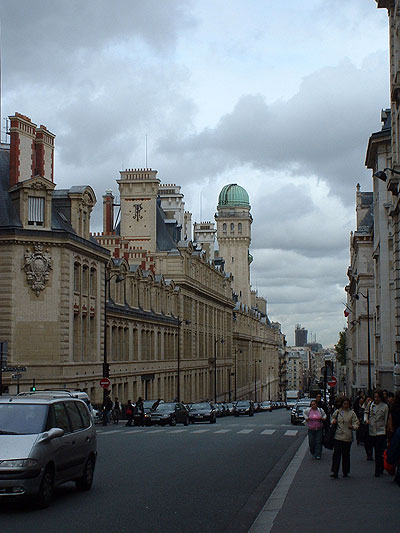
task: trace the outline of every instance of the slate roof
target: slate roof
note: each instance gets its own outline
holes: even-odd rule
[[[0,227],[14,227],[22,228],[22,224],[15,208],[8,193],[9,185],[9,149],[0,148]]]

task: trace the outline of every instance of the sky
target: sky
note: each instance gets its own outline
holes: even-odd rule
[[[2,43],[2,119],[19,111],[56,134],[55,182],[60,189],[86,183],[94,188],[98,202],[92,217],[92,231],[102,230],[102,196],[109,187],[118,195],[117,180],[121,169],[145,167],[147,138],[147,166],[157,170],[161,182],[180,184],[194,221],[213,220],[220,190],[226,183],[238,183],[249,192],[253,218],[252,233],[252,284],[267,301],[269,319],[280,322],[289,345],[294,343],[294,326],[301,323],[324,347],[334,345],[346,322],[343,316],[350,231],[355,229],[355,184],[360,183],[362,191],[372,190],[371,173],[364,166],[368,137],[381,128],[380,111],[390,105],[389,94],[387,10],[377,9],[375,0],[287,0],[283,2],[268,0],[72,0],[3,0],[0,8]]]

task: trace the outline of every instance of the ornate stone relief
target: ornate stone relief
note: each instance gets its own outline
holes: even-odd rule
[[[33,252],[27,249],[24,258],[25,262],[22,268],[26,272],[27,282],[36,295],[39,296],[40,292],[45,289],[49,279],[50,271],[52,268],[52,260],[48,250],[44,251],[43,248],[43,244],[35,243]]]

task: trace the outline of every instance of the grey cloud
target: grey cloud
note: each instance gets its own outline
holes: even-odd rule
[[[369,58],[360,69],[346,60],[335,67],[327,67],[304,78],[298,93],[286,102],[282,101],[267,104],[264,95],[243,95],[232,112],[222,117],[216,127],[203,130],[199,133],[179,138],[168,137],[160,140],[159,148],[167,157],[179,153],[183,161],[208,161],[216,172],[242,164],[249,164],[262,171],[284,171],[293,176],[297,174],[314,175],[328,183],[332,192],[348,202],[351,197],[349,193],[356,180],[368,184],[368,174],[364,167],[365,150],[370,133],[380,128],[379,120],[380,108],[386,105],[381,99],[386,81],[386,68],[382,55],[378,54]],[[198,174],[202,174],[201,162]]]

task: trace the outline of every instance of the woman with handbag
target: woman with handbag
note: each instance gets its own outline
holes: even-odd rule
[[[331,478],[337,479],[340,465],[341,461],[342,463],[343,477],[347,478],[350,471],[350,451],[353,438],[353,431],[359,429],[359,422],[357,417],[353,410],[350,407],[350,400],[345,397],[342,401],[341,407],[334,412],[332,418],[332,425],[336,426],[336,431],[334,437],[334,443],[331,472]]]
[[[383,454],[387,444],[386,425],[388,420],[389,410],[388,406],[384,401],[384,397],[382,391],[378,390],[373,393],[373,401],[370,405],[368,411],[365,412],[364,420],[369,429],[369,437],[375,453],[375,477],[379,477],[384,472],[383,458]]]
[[[323,423],[326,418],[326,415],[322,408],[319,408],[316,400],[312,400],[310,404],[310,408],[306,409],[303,414],[305,419],[306,425],[308,429],[309,449],[314,459],[320,460],[322,452]]]

